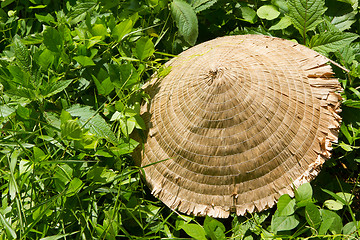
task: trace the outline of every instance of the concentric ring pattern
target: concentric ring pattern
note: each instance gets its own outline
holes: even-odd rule
[[[144,166],[145,178],[153,193],[169,207],[188,214],[227,217],[232,210],[239,215],[272,207],[281,194],[287,193],[292,194],[292,185],[297,186],[312,179],[318,172],[324,160],[330,156],[331,142],[336,141],[340,118],[338,114],[340,97],[337,91],[342,90],[337,80],[331,77],[332,71],[328,59],[309,49],[291,41],[271,37],[255,35],[225,37],[206,42],[189,49],[166,64],[171,70],[165,77],[154,77],[145,89],[151,96],[150,103],[142,105],[143,117],[149,129],[142,148],[136,157],[139,165]]]

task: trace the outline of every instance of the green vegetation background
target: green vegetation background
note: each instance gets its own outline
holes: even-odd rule
[[[359,0],[275,0],[270,1],[178,0],[1,0],[0,17],[0,109],[1,128],[0,149],[0,239],[173,239],[177,238],[190,239],[359,239],[359,200],[360,77]],[[334,70],[343,87],[342,122],[339,143],[334,145],[333,156],[325,165],[316,180],[298,188],[294,198],[283,194],[275,208],[243,217],[232,216],[228,219],[218,219],[186,216],[170,210],[151,195],[140,179],[140,169],[134,166],[131,153],[138,143],[129,137],[132,132],[145,130],[145,125],[139,114],[140,101],[148,101],[148,96],[141,91],[141,86],[155,73],[166,75],[168,70],[161,65],[190,46],[218,37],[235,34],[264,34],[297,41],[327,56],[343,67],[334,66]]]

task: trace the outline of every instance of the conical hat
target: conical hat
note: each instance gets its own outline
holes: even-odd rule
[[[327,58],[314,51],[292,41],[272,37],[256,35],[243,35],[222,37],[200,44],[185,51],[167,63],[169,73],[165,76],[154,77],[145,88],[151,97],[151,101],[142,106],[143,117],[148,127],[148,131],[142,146],[135,156],[138,165],[144,167],[145,179],[154,195],[171,208],[187,214],[218,217],[228,217],[231,211],[241,216],[247,212],[259,211],[272,207],[280,196],[286,193],[293,195],[293,187],[309,181],[316,176],[325,160],[330,157],[331,142],[337,141],[337,133],[341,119],[338,114],[341,97],[336,91],[342,90],[338,80],[332,77],[333,73]]]

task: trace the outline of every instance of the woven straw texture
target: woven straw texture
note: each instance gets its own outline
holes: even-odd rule
[[[330,157],[331,143],[337,141],[337,133],[341,119],[338,114],[341,97],[337,92],[341,90],[338,80],[332,77],[332,68],[328,65],[329,59],[299,44],[287,40],[257,35],[243,35],[218,38],[190,48],[166,64],[172,69],[166,76],[153,78],[144,88],[151,95],[151,101],[142,106],[142,115],[148,127],[148,131],[141,149],[135,153],[137,164],[144,167],[145,178],[153,194],[172,209],[176,209],[184,213],[203,216],[228,217],[231,211],[241,216],[248,212],[259,211],[272,207],[280,196],[286,193],[293,195],[293,187],[309,181],[317,175],[323,162]]]

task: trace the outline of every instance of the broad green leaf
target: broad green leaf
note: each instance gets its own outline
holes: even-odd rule
[[[312,201],[312,199],[313,191],[311,186],[310,183],[304,183],[295,190],[295,197],[297,204],[303,202],[308,202]]]
[[[114,180],[117,175],[113,170],[98,166],[96,167],[94,167],[88,172],[87,177],[88,180],[91,180],[95,182],[104,183],[108,183]]]
[[[94,25],[91,29],[91,34],[94,36],[99,36],[103,38],[101,39],[105,39],[106,35],[108,34],[106,26],[102,24],[94,24]]]
[[[99,94],[106,96],[111,93],[114,89],[114,85],[112,83],[109,76],[108,78],[107,78],[101,82],[93,75],[92,76],[92,77],[94,81],[97,88]]]
[[[74,195],[82,188],[83,184],[83,182],[78,178],[73,178],[70,182],[67,190],[66,195],[67,196],[69,197]]]
[[[341,202],[330,199],[328,201],[327,199],[324,203],[325,206],[329,209],[335,211],[340,210],[342,209],[344,205]]]
[[[315,29],[317,25],[323,21],[322,17],[326,9],[325,4],[325,0],[289,0],[288,4],[289,12],[288,14],[291,18],[293,24],[295,28],[299,31],[303,38],[305,38],[307,32]]]
[[[186,42],[190,44],[191,45],[195,45],[198,35],[198,22],[196,14],[192,7],[186,2],[181,0],[174,0],[171,4],[171,12],[177,26],[179,30],[180,35],[182,35]]]
[[[121,41],[125,35],[131,32],[133,25],[133,23],[131,19],[127,19],[122,22],[116,25],[112,31],[112,35],[117,41]]]
[[[358,222],[350,222],[348,223],[343,227],[342,232],[346,237],[347,240],[358,240],[360,236],[359,236],[357,231],[360,225],[360,221],[356,221]]]
[[[46,86],[46,87],[43,93],[44,98],[45,97],[49,97],[58,93],[62,91],[68,87],[71,84],[72,80],[57,80],[59,81],[51,82]]]
[[[45,14],[47,15],[37,14],[35,12],[35,16],[40,22],[44,22],[49,24],[50,23],[55,23],[55,20],[53,16],[49,13]]]
[[[77,4],[75,4],[71,11],[67,16],[67,17],[71,19],[70,23],[72,24],[76,24],[77,23],[85,18],[86,13],[90,12],[97,4],[97,1],[95,0],[86,0],[88,1],[80,2]]]
[[[326,54],[331,53],[329,52],[334,52],[342,48],[347,46],[356,39],[358,38],[358,35],[354,33],[344,32],[322,32],[324,33],[317,34],[312,37],[310,41],[310,48],[321,53]]]
[[[243,20],[244,20],[251,23],[255,23],[257,19],[257,15],[255,11],[251,8],[246,6],[244,7],[240,7],[240,8],[242,15]]]
[[[327,234],[327,231],[329,231],[333,234],[340,234],[343,227],[342,220],[340,216],[336,213],[335,212],[323,209],[320,209],[321,215],[323,221],[319,229],[319,234]]]
[[[80,64],[85,67],[88,66],[94,66],[95,64],[91,58],[86,56],[77,56],[73,58],[75,60]]]
[[[271,231],[275,233],[281,231],[286,231],[291,230],[297,227],[299,223],[299,221],[295,215],[285,216],[277,216],[275,215],[277,214],[273,215],[271,222]]]
[[[334,16],[331,21],[331,22],[339,31],[343,31],[351,28],[352,24],[356,22],[357,18],[356,19],[357,12],[353,11],[355,12],[351,12],[344,15],[338,16]]]
[[[279,216],[287,216],[291,215],[295,212],[295,208],[296,204],[295,199],[291,199],[291,197],[287,194],[283,194],[279,199],[277,205],[277,209]]]
[[[55,28],[51,27],[47,27],[43,33],[43,36],[44,40],[43,41],[46,47],[51,51],[56,52],[60,52],[61,48],[62,50],[62,45],[63,43],[62,38],[58,31]]]
[[[191,5],[196,13],[198,13],[209,8],[217,2],[217,0],[192,0],[191,3]]]
[[[30,71],[31,67],[31,60],[29,51],[22,41],[17,37],[14,37],[14,43],[13,41],[14,47],[14,51],[18,66],[22,68],[22,69],[26,71]]]
[[[151,39],[147,37],[141,37],[136,43],[136,53],[137,57],[141,60],[144,60],[151,56],[155,52],[154,45]]]
[[[316,229],[318,229],[318,226],[319,228],[322,220],[321,217],[320,212],[316,205],[312,203],[310,203],[305,206],[305,217],[307,221],[311,228]]]
[[[277,18],[280,14],[280,13],[275,6],[271,5],[262,5],[257,11],[257,13],[258,17],[264,19],[269,20],[273,20]]]
[[[100,115],[90,108],[90,106],[81,106],[77,104],[75,104],[65,111],[69,112],[73,117],[79,118],[78,119],[78,120],[82,125],[86,124],[85,125],[84,127],[89,129],[91,133],[95,134],[97,137],[104,138],[111,142],[115,143],[118,141],[117,140],[110,126]]]
[[[66,137],[75,140],[80,140],[82,136],[82,130],[77,120],[69,120],[64,123],[61,124],[61,131],[62,137]]]
[[[0,117],[5,118],[9,116],[17,110],[14,108],[12,108],[6,105],[0,105]]]
[[[285,16],[281,18],[279,22],[274,25],[273,25],[268,29],[271,30],[280,30],[285,29],[291,25],[291,18],[289,16]]]
[[[44,69],[47,69],[53,62],[55,57],[53,53],[53,52],[48,49],[45,49],[39,56],[37,60],[38,64]]]
[[[349,99],[346,100],[341,103],[346,106],[356,108],[360,108],[360,101]]]
[[[217,220],[210,217],[206,216],[203,226],[205,230],[207,236],[211,236],[209,237],[213,240],[217,240],[226,239],[225,232],[226,231],[225,227],[222,223]]]
[[[188,224],[185,224],[180,227],[191,237],[197,240],[207,240],[205,231],[203,227],[197,224],[193,224],[192,223]]]

